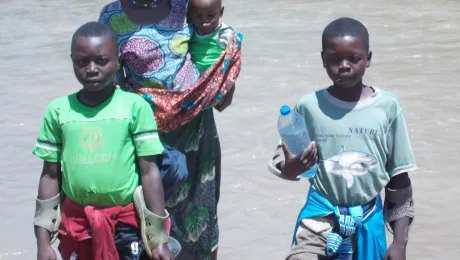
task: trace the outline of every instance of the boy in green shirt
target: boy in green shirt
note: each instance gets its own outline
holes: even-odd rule
[[[168,213],[165,211],[162,182],[157,164],[157,156],[162,154],[164,149],[159,138],[154,117],[149,104],[140,96],[122,91],[114,86],[113,81],[119,67],[116,36],[109,27],[92,21],[80,27],[73,36],[71,50],[74,72],[83,89],[74,94],[56,99],[48,105],[33,154],[44,160],[44,164],[39,186],[34,223],[38,249],[38,259],[56,259],[55,253],[51,246],[51,238],[57,231],[60,242],[59,249],[63,259],[138,259],[142,241],[151,259],[174,259],[167,245],[168,239],[167,231]],[[58,184],[62,177],[62,185]]]

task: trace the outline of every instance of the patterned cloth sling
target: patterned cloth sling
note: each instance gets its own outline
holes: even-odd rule
[[[232,89],[241,69],[241,46],[243,38],[243,34],[234,32],[228,44],[226,49],[212,67],[203,73],[195,84],[183,90],[148,88],[142,87],[137,84],[132,84],[128,81],[124,88],[128,91],[137,93],[143,96],[152,106],[155,116],[158,129],[163,132],[170,132],[191,121],[202,111],[213,107],[221,102],[228,92]]]

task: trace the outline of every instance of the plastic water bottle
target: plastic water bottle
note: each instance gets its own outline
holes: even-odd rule
[[[283,141],[287,146],[291,152],[297,155],[301,154],[308,146],[311,141],[309,137],[308,132],[304,118],[300,114],[295,111],[292,111],[289,106],[284,105],[280,109],[280,114],[277,125],[279,133]],[[316,173],[317,169],[317,165],[315,163],[312,168],[301,175],[301,177],[310,178],[314,177]]]

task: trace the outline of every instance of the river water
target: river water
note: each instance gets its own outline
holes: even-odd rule
[[[370,31],[373,62],[365,77],[365,83],[391,91],[399,97],[403,106],[419,168],[413,178],[417,211],[417,218],[411,233],[408,249],[408,259],[456,259],[460,253],[460,230],[457,220],[460,210],[456,200],[460,198],[460,190],[456,186],[460,182],[459,167],[459,90],[457,84],[460,80],[460,3],[456,0],[421,1],[415,0],[370,0],[366,1],[300,0],[271,1],[227,0],[223,20],[246,35],[243,45],[243,67],[232,107],[217,116],[223,151],[223,172],[221,201],[219,206],[221,231],[219,259],[275,259],[282,259],[288,251],[296,217],[305,200],[308,181],[290,182],[279,179],[267,172],[267,162],[277,142],[276,120],[279,107],[284,104],[293,104],[300,96],[328,85],[329,81],[320,61],[321,33],[328,22],[341,16],[348,16],[360,19]],[[97,19],[99,11],[107,1],[35,0],[0,0],[0,83],[0,100],[2,104],[0,137],[0,220],[2,227],[0,238],[0,259],[34,259],[36,252],[32,223],[37,186],[42,162],[31,155],[46,104],[56,97],[68,94],[78,89],[78,84],[73,75],[69,54],[70,36],[78,26],[88,21]]]

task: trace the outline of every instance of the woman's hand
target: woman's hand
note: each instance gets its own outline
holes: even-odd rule
[[[312,168],[317,161],[318,160],[317,147],[315,142],[311,142],[309,145],[301,154],[297,155],[293,154],[288,148],[286,144],[283,142],[282,146],[285,157],[285,165],[283,168],[282,174],[286,177],[290,179],[296,179],[299,175]]]
[[[228,91],[223,99],[220,103],[215,106],[216,109],[220,112],[224,111],[226,108],[232,104],[233,97],[235,90],[235,84],[233,81],[232,85],[233,84],[232,88]]]
[[[174,260],[174,257],[172,253],[169,248],[167,243],[164,243],[157,247],[152,250],[152,259],[155,260]]]

